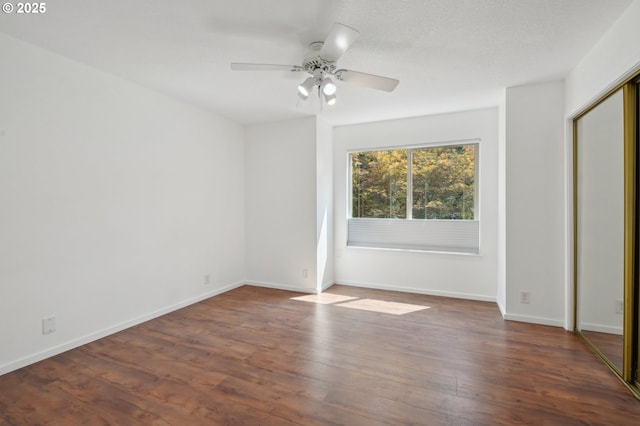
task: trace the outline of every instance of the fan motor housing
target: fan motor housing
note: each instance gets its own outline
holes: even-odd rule
[[[302,63],[302,68],[307,72],[313,75],[316,70],[320,70],[326,73],[331,74],[335,73],[336,67],[336,61],[328,61],[321,57],[320,51],[324,43],[322,42],[315,42],[310,44],[310,50],[305,56]]]

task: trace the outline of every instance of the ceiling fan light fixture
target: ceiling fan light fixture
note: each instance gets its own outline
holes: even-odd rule
[[[327,77],[322,80],[321,85],[322,92],[327,96],[334,95],[336,91],[336,86],[331,79]]]
[[[299,94],[302,98],[306,100],[311,92],[316,83],[314,78],[312,77],[308,77],[305,81],[298,86],[298,90]]]
[[[335,93],[327,96],[325,93],[324,98],[327,105],[331,106],[335,105],[337,99]]]

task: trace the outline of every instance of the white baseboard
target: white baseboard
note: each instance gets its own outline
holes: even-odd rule
[[[504,313],[502,317],[506,320],[537,324],[542,325],[552,326],[565,328],[565,325],[563,321],[554,319],[539,317],[530,316]]]
[[[288,291],[294,292],[314,294],[318,292],[315,287],[299,287],[291,285],[287,285],[278,283],[265,282],[261,281],[255,281],[247,280],[243,284],[269,288]]]
[[[623,328],[621,327],[610,326],[598,324],[582,323],[580,325],[580,329],[586,331],[590,331],[603,333],[619,335],[623,335]]]
[[[334,285],[334,283],[333,281],[329,281],[329,282],[324,283],[321,288],[321,292],[323,292],[327,290],[329,288]]]
[[[496,303],[501,314],[504,320],[506,314],[506,310],[502,303],[501,302],[499,298],[497,298],[496,301]]]
[[[368,283],[340,280],[335,283],[350,286],[395,291],[422,294],[454,298],[492,302],[497,302],[495,297],[473,294],[441,291],[409,287],[393,286],[375,283]]]
[[[564,321],[546,318],[520,315],[508,314],[505,309],[496,298],[492,297],[472,294],[451,292],[436,291],[412,288],[408,287],[398,287],[381,284],[354,282],[341,280],[335,283],[338,284],[360,287],[414,293],[446,297],[492,302],[496,303],[501,314],[505,320],[516,321],[544,325],[560,327],[564,327]]]
[[[192,298],[187,299],[160,309],[90,334],[55,346],[0,366],[0,376],[67,351],[126,329],[177,310],[199,302],[242,286],[246,283],[243,281],[228,285],[224,287],[215,289]]]

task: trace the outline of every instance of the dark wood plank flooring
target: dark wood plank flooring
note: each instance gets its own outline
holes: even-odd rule
[[[363,298],[426,305],[431,308],[401,316],[291,300],[297,293],[245,286],[0,377],[0,425],[200,425],[473,425],[520,424],[543,425],[640,425],[640,403],[578,337],[559,328],[503,321],[494,303],[490,303],[339,286],[332,287],[329,292]]]

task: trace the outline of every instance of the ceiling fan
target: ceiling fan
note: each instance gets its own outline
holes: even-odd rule
[[[355,29],[339,23],[334,23],[325,41],[314,42],[310,44],[309,51],[304,57],[301,65],[258,64],[252,63],[231,63],[231,69],[237,71],[280,71],[303,72],[311,74],[306,80],[298,85],[298,96],[303,100],[307,100],[314,89],[317,89],[319,98],[324,100],[330,106],[336,103],[336,85],[329,76],[333,76],[337,80],[352,84],[389,92],[394,91],[400,80],[361,72],[337,68],[337,61],[358,37],[360,33]]]

